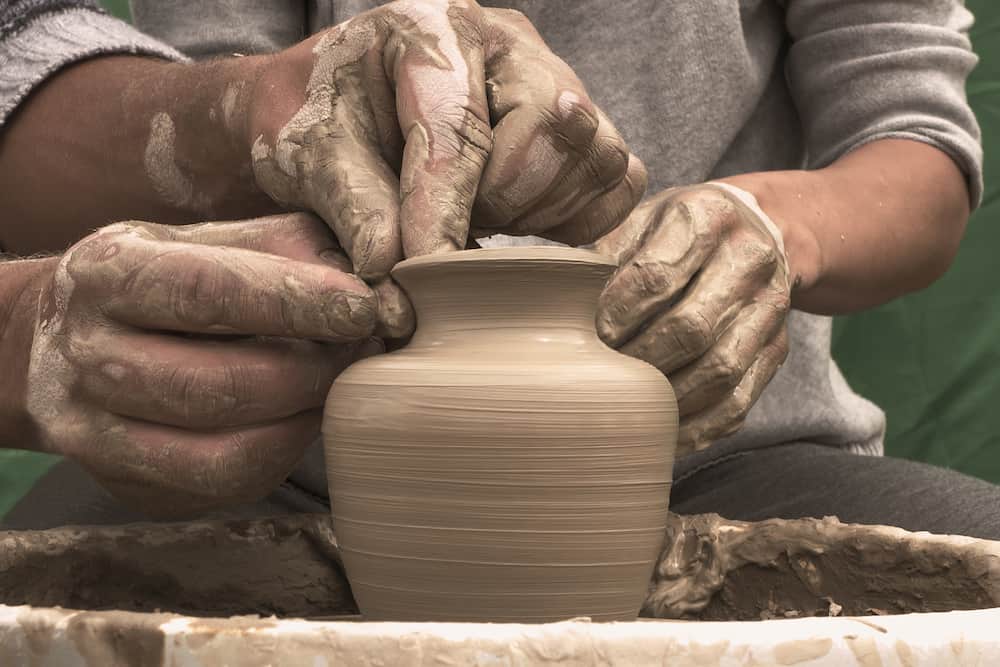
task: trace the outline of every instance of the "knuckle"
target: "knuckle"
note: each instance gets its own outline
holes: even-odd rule
[[[658,295],[670,289],[668,267],[661,261],[655,258],[637,257],[631,261],[628,268],[629,280],[633,288],[639,295],[648,296]]]
[[[433,115],[429,123],[429,131],[436,139],[435,150],[442,149],[455,156],[476,165],[483,165],[493,148],[493,132],[490,123],[469,107],[466,100],[456,99],[446,99],[438,102],[432,111]]]
[[[600,138],[594,145],[590,160],[585,160],[585,164],[589,165],[594,179],[603,190],[609,190],[615,187],[625,178],[629,165],[629,154],[624,142],[619,137],[609,138]]]
[[[710,367],[710,376],[717,385],[729,389],[735,388],[746,373],[746,367],[738,357],[738,356],[732,353],[725,352],[714,355]]]
[[[552,107],[542,108],[542,119],[550,132],[560,139],[569,149],[581,153],[585,156],[596,153],[595,138],[599,131],[600,120],[592,103],[583,93],[564,89],[553,102]]]
[[[82,334],[75,325],[56,341],[58,351],[74,370],[74,376],[69,382],[76,384],[87,378],[106,376],[103,368],[108,360],[109,341],[104,340],[99,336],[92,336],[96,332],[90,331]],[[97,338],[100,342],[96,344],[93,338]]]
[[[133,222],[119,222],[101,228],[74,244],[64,255],[63,261],[72,275],[85,274],[94,261],[107,256],[109,249],[116,246],[121,237],[133,234],[139,229]]]
[[[733,420],[737,419],[741,420],[747,416],[755,401],[755,394],[750,387],[739,387],[733,391],[730,403],[731,410],[729,414]]]
[[[190,324],[207,325],[216,323],[222,319],[224,304],[240,300],[242,290],[231,280],[227,271],[215,260],[192,262],[189,268],[183,275],[170,277],[158,275],[154,270],[140,278],[138,282],[165,280],[168,286],[167,297],[167,306],[179,321]]]
[[[737,429],[744,423],[751,406],[750,396],[748,392],[735,391],[726,402],[721,412],[721,418],[719,423],[726,429]]]
[[[772,308],[780,314],[787,314],[791,307],[791,295],[788,289],[780,288],[782,289],[775,289],[772,299]]]
[[[121,221],[104,226],[95,232],[92,237],[96,238],[121,235],[132,235],[148,231],[148,223],[133,220],[129,221]]]
[[[155,229],[160,226],[136,221],[127,221],[105,226],[81,240],[65,252],[60,262],[60,267],[73,282],[94,291],[106,293],[116,291],[133,276],[135,267],[140,265],[139,254],[134,251],[134,240],[154,241],[158,238]],[[68,287],[57,280],[57,287]]]
[[[753,238],[740,243],[738,247],[738,256],[744,274],[766,282],[778,267],[778,254],[773,244]]]
[[[674,196],[673,200],[677,206],[684,210],[686,215],[696,218],[706,218],[717,226],[729,227],[734,224],[738,210],[735,203],[727,192],[709,187],[695,187],[682,191]]]
[[[714,338],[711,325],[700,313],[690,311],[676,314],[667,325],[668,328],[676,345],[690,356],[698,356],[709,348]]]

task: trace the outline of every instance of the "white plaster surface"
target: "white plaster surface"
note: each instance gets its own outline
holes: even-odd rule
[[[131,664],[126,658],[144,655],[129,647],[129,634],[142,627],[146,644],[161,631],[163,648],[158,664],[179,667],[219,665],[270,665],[319,667],[329,665],[472,665],[476,666],[579,665],[713,665],[886,666],[1000,665],[1000,609],[856,618],[811,618],[749,622],[698,622],[657,620],[602,624],[580,619],[545,625],[488,624],[325,622],[255,618],[209,619],[110,612],[81,612],[0,605],[0,665],[95,666],[95,659],[112,664]]]

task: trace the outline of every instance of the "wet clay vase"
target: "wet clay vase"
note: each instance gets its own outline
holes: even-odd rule
[[[596,335],[595,316],[598,296],[615,267],[611,260],[588,250],[555,247],[476,249],[401,262],[392,273],[410,297],[417,313],[417,331],[405,349],[356,362],[336,380],[327,402],[323,430],[334,527],[353,593],[363,615],[370,620],[540,622],[587,615],[596,621],[634,620],[642,603],[664,538],[677,426],[676,402],[667,380],[653,367],[609,349]]]

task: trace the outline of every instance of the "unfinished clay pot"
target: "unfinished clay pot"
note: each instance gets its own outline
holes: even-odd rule
[[[413,259],[400,263],[392,273],[411,298],[417,313],[417,332],[405,349],[356,363],[337,379],[326,406],[324,436],[334,527],[355,598],[365,618],[385,620],[548,621],[584,615],[602,621],[634,619],[643,602],[665,530],[677,425],[676,403],[668,382],[655,368],[607,348],[595,334],[597,298],[615,266],[612,261],[588,250],[548,247],[473,250]]]

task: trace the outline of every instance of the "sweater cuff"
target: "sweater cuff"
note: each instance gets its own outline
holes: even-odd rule
[[[62,67],[84,59],[102,55],[127,54],[154,56],[170,60],[185,60],[184,56],[174,49],[142,33],[123,21],[89,9],[72,9],[40,15],[18,32],[0,43],[0,129],[31,91]]]

